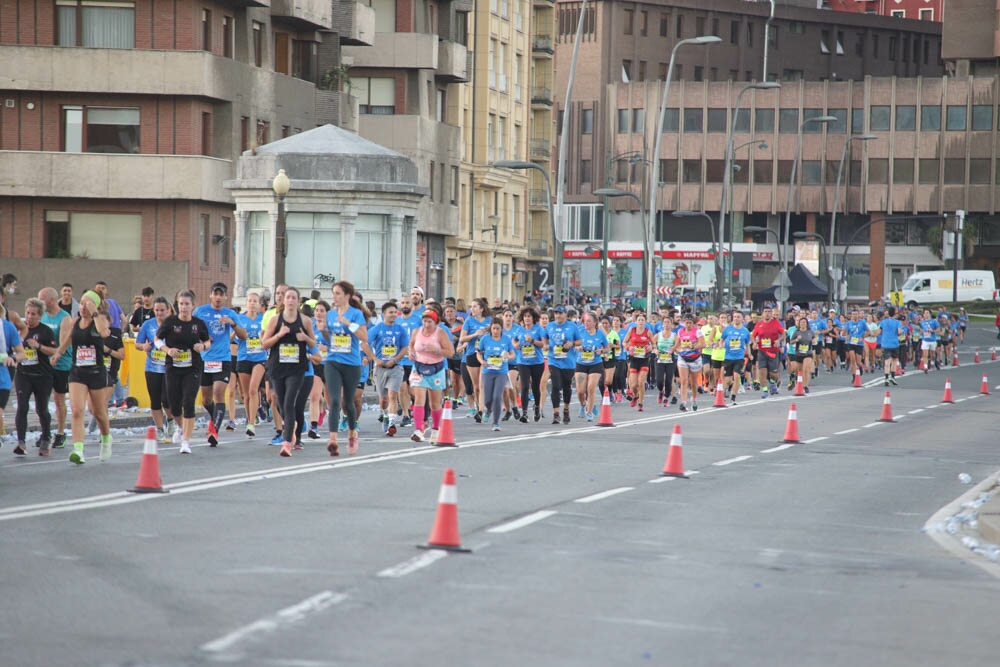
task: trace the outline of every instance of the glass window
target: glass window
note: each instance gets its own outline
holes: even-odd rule
[[[64,114],[64,150],[74,152],[79,151],[95,153],[118,153],[135,154],[139,153],[139,135],[140,113],[139,109],[130,108],[78,107],[64,107]]]
[[[888,245],[904,245],[906,241],[906,222],[902,221],[887,221],[885,224],[885,243]]]
[[[993,124],[993,109],[992,105],[973,105],[972,110],[972,130],[977,131],[988,131],[992,130]]]
[[[891,120],[890,106],[886,105],[873,105],[870,109],[869,129],[872,131],[889,131]]]
[[[701,182],[701,159],[695,159],[693,160],[683,160],[683,183],[694,183],[696,184]]]
[[[753,178],[754,182],[764,184],[772,182],[773,170],[773,160],[765,159],[753,161]]]
[[[847,127],[847,109],[829,109],[827,112],[828,115],[832,116],[837,119],[826,124],[828,133],[846,133]]]
[[[864,132],[864,109],[860,108],[853,108],[851,115],[851,131],[855,134],[859,134]]]
[[[944,184],[965,184],[965,162],[964,158],[946,158],[944,161]]]
[[[581,134],[592,134],[593,130],[593,109],[582,109],[580,118],[581,126]]]
[[[995,217],[984,217],[981,222],[980,228],[979,241],[980,245],[1000,245],[1000,221]]]
[[[676,108],[666,108],[664,111],[662,132],[678,132],[679,128],[679,110]]]
[[[868,180],[869,184],[887,184],[889,180],[888,159],[869,159],[868,164]]]
[[[802,183],[806,185],[817,185],[821,184],[822,161],[817,160],[802,160]]]
[[[710,159],[706,161],[705,175],[706,173],[706,182],[711,183],[722,183],[724,180],[725,164],[725,160]]]
[[[750,128],[750,109],[742,108],[735,117],[734,126],[734,132],[739,133],[748,133]]]
[[[350,91],[352,95],[358,98],[359,104],[359,113],[375,115],[395,115],[395,79],[390,77],[360,77],[351,79]]]
[[[708,116],[707,120],[708,124],[708,132],[713,133],[723,133],[727,132],[727,117],[728,113],[726,109],[713,109],[708,110]]]
[[[644,132],[645,109],[639,108],[633,109],[632,118],[632,132],[639,133]]]
[[[99,48],[117,48],[132,49],[135,44],[135,11],[133,2],[100,2],[88,0],[60,0],[57,4],[58,46],[75,46]]]
[[[947,107],[946,126],[946,130],[951,131],[962,131],[967,129],[967,109],[965,105],[950,105]]]
[[[990,172],[991,166],[991,160],[987,159],[971,159],[969,166],[969,184],[988,184],[992,181]]]
[[[617,109],[617,133],[629,133],[629,128],[630,116],[631,110],[629,109]]]
[[[340,215],[328,213],[300,213],[290,212],[285,215],[288,234],[288,252],[286,260],[286,279],[289,285],[306,286],[312,285],[313,276],[319,273],[328,273],[336,276],[340,276]],[[352,250],[354,265],[359,271],[352,275],[352,280],[357,283],[367,257],[367,251],[363,254],[357,246],[360,235],[356,233],[355,246]],[[250,264],[258,260],[251,249]]]
[[[779,133],[797,133],[799,128],[798,117],[798,109],[779,109]]]
[[[741,183],[745,184],[749,182],[749,165],[747,160],[735,160],[733,163],[733,170],[731,176],[732,183]]]
[[[861,160],[851,160],[849,172],[848,179],[851,184],[860,184],[862,180],[861,178],[862,170],[862,164]]]
[[[916,107],[911,105],[896,106],[895,130],[900,131],[913,131],[916,127]]]
[[[777,174],[778,182],[783,184],[791,182],[793,160],[779,160],[777,164]]]
[[[921,106],[921,118],[920,129],[923,131],[939,131],[941,128],[941,107],[936,105],[932,106]]]
[[[675,184],[678,176],[678,165],[676,160],[660,159],[660,182],[666,184]]]
[[[63,241],[69,246],[62,248],[64,254],[70,257],[84,256],[97,260],[141,260],[142,236],[142,216],[138,214],[88,213],[75,212],[71,213],[48,211],[45,216],[48,221],[57,219],[65,221],[68,216],[68,231],[65,225],[61,225],[61,231],[69,237]]]
[[[83,152],[83,106],[63,106],[63,151],[68,152]]]
[[[804,122],[812,118],[817,118],[825,115],[822,109],[811,108],[803,109],[803,120],[804,124],[803,129],[804,134],[822,133],[824,123],[816,122]]]
[[[919,161],[918,179],[920,184],[937,184],[939,181],[939,159],[933,158],[921,158]]]
[[[911,158],[895,158],[893,161],[893,182],[899,184],[912,184],[914,181],[914,160]]]
[[[925,221],[916,220],[912,220],[907,223],[907,245],[926,245],[928,242],[928,235],[929,223]]]
[[[699,108],[684,108],[684,133],[701,133],[703,130],[703,110]]]
[[[773,133],[774,129],[774,109],[755,109],[755,133]]]

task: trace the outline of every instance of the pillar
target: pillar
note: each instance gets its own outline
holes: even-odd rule
[[[875,300],[884,295],[885,258],[885,235],[886,223],[881,220],[870,226],[870,268],[868,290],[868,300]],[[887,215],[883,212],[873,212],[869,214],[872,219],[882,219]]]
[[[806,232],[811,233],[816,233],[816,227],[817,215],[815,212],[806,213]]]
[[[402,294],[404,289],[403,282],[403,260],[402,253],[405,215],[399,210],[394,210],[389,216],[389,273],[387,279],[386,288],[390,298],[398,294]]]
[[[400,287],[407,294],[411,286],[416,285],[416,263],[417,241],[417,221],[415,217],[404,218],[404,225],[403,232],[408,240],[408,246],[411,250],[410,256],[403,258],[403,286]]]
[[[341,253],[341,275],[336,278],[342,280],[354,281],[352,255],[354,244],[355,231],[357,215],[357,209],[354,207],[347,207],[340,214],[341,240],[341,245],[340,249]]]
[[[233,241],[234,245],[235,274],[234,279],[234,297],[241,298],[246,296],[248,277],[248,263],[250,259],[247,254],[248,250],[247,235],[247,229],[248,211],[237,209],[234,213],[236,224]]]

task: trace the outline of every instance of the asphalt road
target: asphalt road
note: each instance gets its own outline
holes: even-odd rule
[[[500,435],[459,416],[456,420],[457,450],[415,445],[408,440],[365,437],[358,456],[331,459],[319,442],[287,460],[272,447],[228,433],[219,448],[196,447],[192,457],[162,447],[159,466],[169,495],[138,496],[122,493],[136,482],[142,442],[117,442],[112,460],[75,467],[63,458],[14,460],[5,446],[0,452],[0,585],[0,665],[25,665],[494,665],[902,665],[985,664],[996,659],[994,607],[1000,584],[988,569],[943,548],[920,530],[935,511],[969,490],[956,480],[960,472],[981,480],[997,471],[999,362],[973,363],[967,346],[957,369],[904,375],[890,395],[895,423],[879,423],[884,395],[881,385],[850,389],[847,374],[821,375],[807,398],[749,396],[736,407],[679,413],[675,407],[615,408],[616,428],[600,429],[576,420],[568,427],[506,423]],[[458,475],[459,523],[465,554],[418,550],[434,520],[442,472],[450,466]],[[682,426],[686,480],[661,477],[673,425]],[[801,444],[781,446],[792,400],[796,405]],[[992,326],[971,331],[969,345],[993,344]],[[951,378],[956,404],[940,405],[945,376]],[[989,397],[979,395],[982,374],[992,375]]]

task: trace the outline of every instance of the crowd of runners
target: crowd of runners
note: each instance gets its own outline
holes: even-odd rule
[[[412,427],[411,440],[436,444],[445,402],[498,432],[503,422],[570,424],[574,395],[578,404],[576,419],[595,421],[604,394],[641,412],[649,405],[697,411],[702,394],[711,400],[721,388],[725,402],[736,405],[741,394],[758,393],[763,398],[816,381],[852,382],[857,374],[881,374],[887,387],[905,370],[941,369],[964,339],[969,319],[965,313],[873,306],[841,312],[791,307],[782,320],[769,306],[754,312],[697,313],[665,307],[649,316],[637,309],[559,306],[538,309],[531,303],[425,299],[420,287],[380,305],[364,301],[348,281],[335,282],[326,299],[318,289],[306,296],[290,285],[248,294],[242,308],[230,307],[227,285],[217,282],[203,304],[190,289],[166,296],[145,287],[126,314],[101,281],[75,299],[73,286],[47,287],[16,309],[17,278],[7,273],[0,281],[0,423],[13,386],[16,394],[16,455],[26,456],[28,411],[32,401],[39,420],[38,455],[71,445],[69,459],[85,463],[86,414],[100,434],[99,460],[107,460],[113,451],[108,410],[125,400],[118,376],[128,336],[146,356],[144,375],[152,418],[161,441],[177,444],[181,454],[190,454],[198,402],[208,415],[204,438],[214,448],[222,431],[235,431],[237,400],[246,412],[245,436],[255,440],[258,427],[275,429],[265,440],[287,458],[326,429],[328,454],[339,456],[344,433],[348,455],[358,452],[363,394],[373,391],[378,402],[378,427],[386,438]]]

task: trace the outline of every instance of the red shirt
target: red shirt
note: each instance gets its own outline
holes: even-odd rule
[[[753,339],[756,341],[758,348],[770,357],[774,357],[778,350],[778,342],[785,330],[783,325],[776,319],[772,318],[771,320],[767,321],[762,320],[757,323],[753,331]]]

